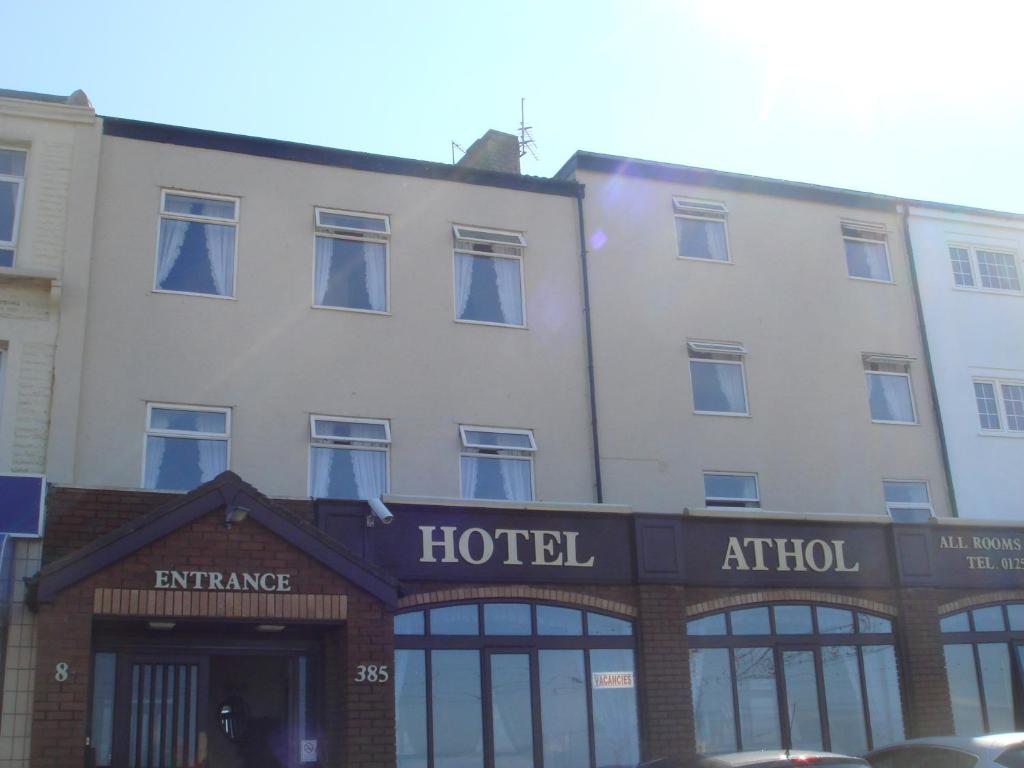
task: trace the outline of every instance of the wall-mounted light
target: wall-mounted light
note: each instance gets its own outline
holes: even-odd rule
[[[224,527],[229,528],[233,525],[243,522],[247,517],[250,510],[246,507],[232,503],[228,503],[225,513]]]
[[[271,633],[280,632],[286,629],[284,625],[261,624],[256,627],[257,631],[262,632]]]
[[[149,621],[147,624],[150,630],[168,631],[174,629],[176,622],[160,621]]]

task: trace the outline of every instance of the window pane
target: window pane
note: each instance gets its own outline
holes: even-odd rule
[[[520,261],[516,259],[481,256],[458,253],[455,260],[455,297],[457,318],[505,324],[523,325],[520,271]]]
[[[592,682],[592,703],[596,764],[597,768],[616,768],[620,766],[636,766],[639,762],[639,747],[636,690],[634,684],[624,687],[600,687]],[[594,679],[601,673],[628,673],[633,680],[634,667],[633,651],[628,649],[590,650],[591,673]]]
[[[843,609],[839,609],[820,606],[816,608],[816,613],[819,633],[823,634],[842,633],[852,633],[854,630],[853,615],[851,611]]]
[[[532,450],[533,446],[529,434],[499,432],[465,429],[466,442],[470,445],[479,446],[489,446]]]
[[[15,216],[20,186],[19,183],[8,181],[0,181],[0,242],[10,243],[14,241],[14,234]]]
[[[27,153],[23,150],[5,149],[0,149],[0,175],[4,175],[20,177],[24,177]]]
[[[892,624],[891,620],[865,613],[858,613],[858,620],[859,632],[864,633],[892,633]]]
[[[537,606],[537,634],[543,635],[582,636],[582,615],[580,610],[549,606]]]
[[[597,613],[587,612],[587,622],[588,634],[592,636],[631,636],[633,631],[631,622]]]
[[[380,311],[386,311],[386,245],[378,243],[327,237],[316,237],[316,247],[314,288],[316,305]]]
[[[965,644],[949,644],[944,646],[944,651],[948,681],[953,711],[955,733],[959,735],[976,735],[983,732],[983,725],[980,698],[973,651],[973,646]]]
[[[866,242],[844,239],[845,250],[848,268],[848,274],[852,277],[864,278],[887,281],[891,280],[885,244],[877,242]]]
[[[768,607],[751,608],[731,611],[730,616],[733,635],[766,635],[771,634],[768,611]]]
[[[690,359],[690,366],[695,410],[700,411],[730,413],[747,413],[747,408],[743,377],[742,364],[738,364]]]
[[[164,200],[164,212],[168,213],[234,220],[236,202],[227,200],[218,200],[167,193]]]
[[[315,498],[369,499],[379,497],[387,491],[387,451],[313,446],[311,450],[310,471],[310,495]]]
[[[470,229],[463,227],[457,227],[456,236],[461,239],[500,243],[520,246],[524,244],[524,240],[520,234],[495,232]]]
[[[741,741],[744,750],[777,748],[781,746],[781,736],[779,720],[774,658],[771,648],[739,648],[734,651],[734,670],[739,709]]]
[[[718,499],[758,501],[758,495],[756,478],[751,475],[735,475],[704,473],[705,498],[709,500]]]
[[[860,683],[859,665],[856,646],[824,646],[821,651],[828,720],[832,752],[858,755],[866,751],[867,743]]]
[[[909,376],[866,372],[871,416],[873,420],[880,421],[908,422],[912,424],[915,420],[910,390],[910,381]]]
[[[773,608],[777,634],[809,634],[813,632],[812,618],[810,605],[781,605]]]
[[[966,632],[970,631],[968,616],[967,611],[957,613],[948,616],[940,618],[940,628],[942,632]]]
[[[927,483],[923,482],[885,481],[883,483],[886,502],[899,503],[928,504],[930,500]]]
[[[112,653],[96,653],[94,662],[93,694],[91,716],[91,744],[95,751],[95,765],[100,766],[110,766],[112,762],[112,746],[116,661],[116,655]]]
[[[476,604],[435,608],[430,610],[430,635],[479,635],[478,616],[478,609]]]
[[[1001,606],[992,606],[988,607],[971,610],[975,631],[983,632],[988,631],[1005,631],[1005,624]]]
[[[528,635],[532,633],[530,610],[530,606],[526,604],[502,603],[484,604],[484,617],[485,633],[493,635]]]
[[[411,650],[395,649],[396,758],[398,768],[427,768],[427,730],[425,652],[421,650]]]
[[[207,481],[211,480],[227,468],[227,441],[149,436],[146,442],[145,487],[151,489],[188,491]]]
[[[232,295],[234,275],[235,225],[210,224],[163,218],[161,222],[156,277],[155,284],[158,289],[224,296]]]
[[[543,763],[546,768],[590,768],[590,757],[584,662],[582,650],[540,650],[539,654],[539,669],[541,720],[543,739]]]
[[[719,613],[687,621],[687,634],[693,636],[709,636],[726,635],[726,622],[724,613]]]
[[[226,434],[227,426],[227,417],[223,412],[158,408],[154,407],[150,412],[150,428],[156,430],[169,430],[215,434]]]
[[[394,631],[396,635],[423,635],[425,631],[425,623],[423,610],[414,612],[396,615],[394,618]]]
[[[985,643],[977,646],[979,664],[981,669],[982,684],[985,694],[985,701],[988,718],[988,730],[993,733],[1010,732],[1014,730],[1014,716],[1012,682],[1008,646],[1004,643]]]
[[[1020,385],[1000,384],[1002,393],[1008,429],[1014,431],[1024,431],[1024,386]]]
[[[728,261],[728,256],[725,226],[724,222],[695,219],[677,216],[675,220],[676,224],[678,252],[680,257],[724,261]]]
[[[483,768],[483,741],[480,662],[479,652],[474,650],[440,650],[431,652],[431,674],[434,768]]]
[[[694,649],[690,651],[690,673],[696,741],[696,751],[700,753],[712,753],[731,752],[737,749],[732,687],[732,674],[728,649]]]
[[[894,647],[890,645],[866,645],[862,647],[865,682],[868,698],[868,707],[873,741],[872,748],[876,748],[901,741],[904,737],[904,730],[902,710]]]
[[[813,651],[787,651],[782,653],[785,682],[787,709],[792,745],[793,749],[823,749],[823,743],[821,729],[820,706],[818,697],[817,676]]]
[[[955,284],[962,287],[974,287],[974,280],[971,269],[968,250],[963,248],[951,247],[950,252]]]
[[[1010,629],[1015,631],[1024,630],[1024,604],[1008,604],[1006,607],[1010,625]]]
[[[463,456],[460,461],[461,467],[461,494],[463,498],[527,501],[533,499],[532,482],[532,466],[530,460],[479,456]]]
[[[509,654],[503,653],[490,655],[491,673],[491,691],[492,731],[495,768],[532,768],[534,763],[533,746],[533,714],[530,679],[530,659],[528,654]]]
[[[975,393],[981,429],[1000,429],[1000,423],[994,385],[988,382],[974,382]]]
[[[1019,291],[1021,288],[1016,265],[1016,257],[1012,254],[977,250],[978,274],[982,286],[995,289]]]
[[[14,253],[13,249],[5,248],[0,248],[0,267],[11,267],[14,263]]]
[[[315,419],[315,433],[317,437],[356,440],[387,440],[387,432],[384,424],[374,423],[366,423],[346,421],[337,421],[325,419]]]
[[[382,218],[368,217],[347,214],[335,213],[320,210],[318,213],[321,226],[346,229],[367,230],[381,232],[387,232],[386,220]]]

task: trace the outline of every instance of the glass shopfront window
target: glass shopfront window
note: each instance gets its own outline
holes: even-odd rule
[[[946,669],[953,709],[955,731],[959,736],[1016,731],[1024,725],[1024,602],[984,606],[947,615],[940,619],[940,627],[943,634]]]
[[[686,623],[690,650],[690,669],[697,751],[707,754],[746,750],[787,748],[821,750],[858,754],[905,738],[891,619],[851,609],[819,605],[781,603],[742,608],[696,617]]]
[[[611,768],[639,763],[639,746],[632,623],[620,618],[566,606],[498,601],[483,603],[464,603],[403,613],[395,617],[396,647],[395,657],[396,733],[397,764],[399,768]]]

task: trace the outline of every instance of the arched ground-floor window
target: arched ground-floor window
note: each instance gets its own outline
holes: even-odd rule
[[[711,613],[688,620],[686,629],[690,651],[690,670],[697,751],[704,753],[776,748],[814,749],[856,754],[903,739],[904,729],[891,619],[846,607],[778,602]]]
[[[531,602],[496,601],[448,604],[402,613],[395,617],[395,677],[397,766],[405,768],[608,768],[638,764],[639,747],[632,622],[621,618],[568,606]]]

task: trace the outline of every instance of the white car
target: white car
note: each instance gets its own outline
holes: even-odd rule
[[[881,748],[866,755],[865,759],[875,768],[1024,768],[1024,733],[1008,733],[973,737],[959,736],[918,738]]]

